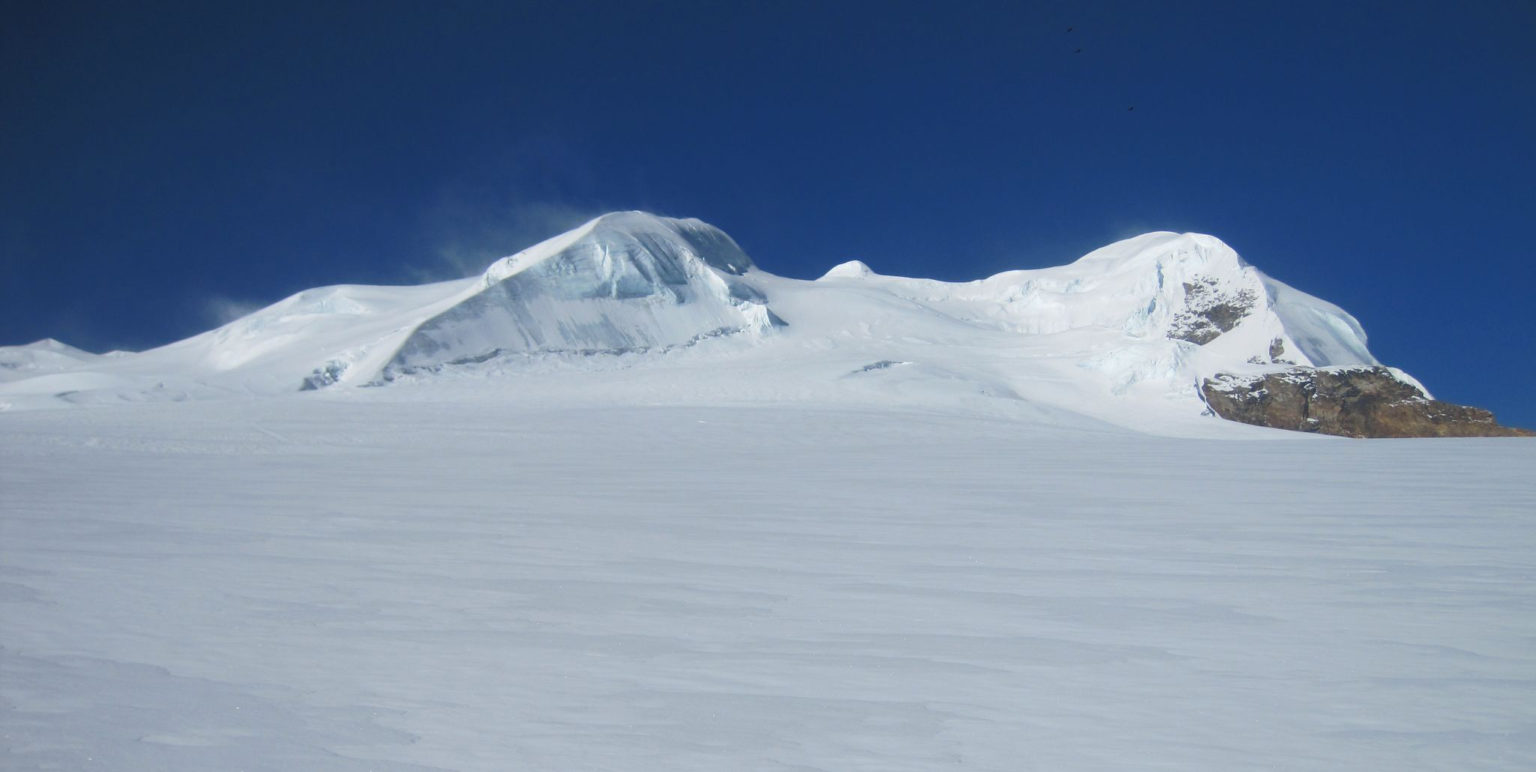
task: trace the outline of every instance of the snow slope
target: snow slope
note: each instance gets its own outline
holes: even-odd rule
[[[613,214],[499,262],[480,277],[417,287],[328,287],[301,293],[211,332],[140,354],[98,357],[49,341],[0,350],[0,531],[0,768],[23,770],[1068,770],[1525,770],[1536,767],[1536,582],[1536,443],[1515,439],[1348,442],[1203,417],[1193,384],[1206,372],[1373,363],[1358,324],[1342,310],[1267,278],[1208,235],[1153,233],[1108,246],[1067,265],[958,283],[889,277],[853,262],[806,282],[762,272],[722,233],[700,222]]]
[[[493,264],[473,290],[450,307],[418,324],[381,372],[388,381],[397,373],[479,361],[508,354],[648,351],[686,346],[708,337],[767,332],[776,323],[761,294],[737,278],[751,270],[752,262],[726,234],[697,220],[673,220],[631,211],[602,217],[569,234]],[[379,375],[365,367],[364,376]]]
[[[25,371],[15,367],[0,388],[0,405],[18,409],[74,403],[193,399],[491,377],[517,397],[611,387],[609,374],[622,369],[627,382],[612,397],[684,403],[930,404],[1015,416],[1067,416],[1181,436],[1213,433],[1195,384],[1216,372],[1261,372],[1287,366],[1375,364],[1359,324],[1344,311],[1265,276],[1212,236],[1155,232],[1110,245],[1059,268],[1008,272],[962,284],[882,276],[858,262],[837,266],[816,282],[788,279],[760,270],[726,234],[702,222],[628,212],[611,214],[495,263],[480,277],[417,287],[336,286],[303,292],[216,330],[140,354],[109,359],[70,357]],[[0,350],[0,361],[41,362],[36,345]]]
[[[79,349],[50,338],[22,346],[0,347],[0,382],[22,379],[59,371],[73,369],[87,365],[97,359],[97,355]]]
[[[443,384],[0,414],[0,768],[148,770],[1100,770],[1528,770],[1536,766],[1535,476],[1536,444],[1518,440],[1343,442],[1289,433],[1296,441],[1197,441],[915,406],[616,406],[573,392],[513,402],[487,378]],[[857,377],[899,376],[916,365],[888,365]]]

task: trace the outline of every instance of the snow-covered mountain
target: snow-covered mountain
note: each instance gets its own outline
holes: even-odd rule
[[[482,277],[419,287],[331,287],[304,292],[218,329],[146,353],[93,355],[51,340],[1,350],[0,463],[0,769],[433,771],[570,770],[1196,770],[1536,769],[1536,626],[1529,566],[1536,565],[1536,443],[1492,440],[1347,444],[1219,420],[1207,408],[1265,425],[1374,434],[1428,414],[1477,429],[1480,418],[1430,403],[1415,384],[1376,364],[1348,313],[1266,278],[1213,237],[1156,233],[1106,247],[1066,266],[953,283],[882,276],[854,261],[807,282],[760,271],[724,234],[697,221],[612,215],[497,263]]]
[[[0,350],[8,381],[0,386],[0,403],[13,407],[126,400],[206,398],[227,394],[333,391],[401,382],[490,380],[523,398],[582,390],[653,401],[918,401],[1007,412],[1084,418],[1154,431],[1203,433],[1210,412],[1201,385],[1216,377],[1254,377],[1295,368],[1376,368],[1360,324],[1344,310],[1266,276],[1214,236],[1156,232],[1117,242],[1060,267],[1008,272],[962,284],[878,275],[860,261],[838,265],[813,282],[763,272],[723,231],[697,220],[624,212],[607,215],[492,264],[480,277],[414,287],[336,286],[307,290],[207,333],[139,354],[102,359],[51,341]],[[1394,377],[1430,398],[1416,382],[1393,370]]]

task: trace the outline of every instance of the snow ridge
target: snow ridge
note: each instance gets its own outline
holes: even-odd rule
[[[507,354],[575,352],[621,352],[673,347],[720,334],[765,333],[781,322],[766,308],[766,298],[741,278],[754,268],[751,259],[723,232],[698,220],[674,220],[635,211],[603,216],[573,232],[492,264],[475,288],[450,307],[419,323],[384,367],[381,376],[386,382],[398,374]]]
[[[1343,310],[1264,275],[1213,235],[1154,232],[1108,245],[1059,268],[1009,271],[976,281],[956,283],[878,275],[857,259],[837,266],[815,281],[788,279],[762,271],[726,233],[699,220],[614,212],[495,262],[479,277],[414,287],[335,286],[306,290],[218,329],[141,354],[104,359],[53,343],[0,349],[0,401],[11,407],[324,390],[410,381],[517,376],[516,389],[525,396],[606,387],[605,399],[638,399],[922,403],[959,409],[1073,415],[1154,431],[1181,433],[1206,431],[1194,423],[1205,409],[1196,385],[1218,373],[1253,374],[1300,366],[1376,365],[1359,323]],[[626,367],[626,385],[599,386],[614,366]],[[906,363],[901,367],[865,368],[872,362]]]

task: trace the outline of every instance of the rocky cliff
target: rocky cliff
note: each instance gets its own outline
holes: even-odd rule
[[[1209,407],[1222,418],[1267,427],[1361,438],[1534,436],[1532,431],[1499,425],[1490,411],[1431,399],[1419,386],[1399,377],[1387,367],[1373,366],[1333,368],[1297,368],[1257,375],[1221,374],[1203,381],[1201,391]]]

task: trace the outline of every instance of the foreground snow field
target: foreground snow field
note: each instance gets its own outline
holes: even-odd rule
[[[1342,441],[1222,425],[1228,439],[1167,439],[1104,427],[915,407],[622,405],[548,399],[535,404],[405,387],[331,394],[0,414],[0,764],[9,769],[204,770],[1039,770],[1536,769],[1536,442],[1521,440]]]

